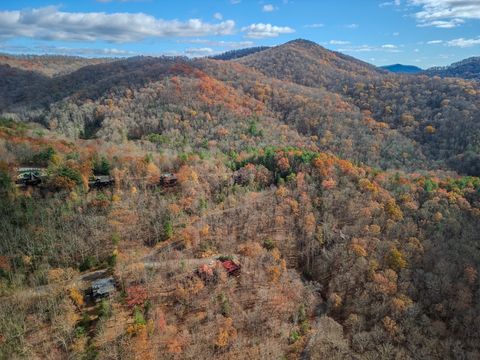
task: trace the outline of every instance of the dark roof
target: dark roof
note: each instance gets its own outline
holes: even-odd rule
[[[94,297],[98,297],[107,296],[111,293],[115,291],[115,283],[113,277],[108,277],[110,278],[105,278],[97,280],[92,283],[92,293]]]

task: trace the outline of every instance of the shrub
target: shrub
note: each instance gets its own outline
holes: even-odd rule
[[[93,171],[95,175],[109,175],[111,170],[111,166],[108,160],[103,156],[99,159],[96,155],[93,159]]]
[[[135,307],[134,312],[134,324],[137,325],[146,325],[146,321],[144,317],[143,312],[137,307]]]
[[[51,146],[37,153],[33,154],[31,158],[29,159],[25,159],[25,162],[28,163],[39,166],[46,166],[53,159],[56,154],[55,150],[51,147]]]
[[[388,258],[388,265],[393,269],[398,271],[399,270],[406,267],[407,266],[407,262],[404,257],[403,253],[396,248],[397,247],[392,247],[389,253]]]
[[[71,287],[73,288],[69,289],[69,296],[76,306],[79,307],[83,305],[84,303],[83,296],[80,292],[76,287]]]
[[[152,133],[148,135],[147,134],[146,139],[149,141],[158,145],[161,145],[169,143],[169,139],[167,136],[160,134],[156,133]]]
[[[0,194],[6,194],[12,191],[13,189],[13,182],[9,175],[7,162],[6,163],[2,161],[0,163]]]
[[[108,318],[112,315],[112,311],[110,302],[108,300],[104,299],[103,299],[100,304],[99,315],[103,318]]]
[[[221,308],[221,312],[223,316],[228,317],[230,313],[231,309],[230,303],[228,297],[223,293],[222,292],[219,296],[219,299]]]
[[[263,131],[258,129],[258,125],[256,121],[252,120],[249,124],[248,132],[251,136],[258,137],[263,137]]]
[[[301,338],[299,331],[295,330],[293,330],[290,334],[289,338],[289,342],[293,344]]]
[[[167,240],[171,238],[173,235],[174,230],[173,229],[173,225],[171,221],[170,220],[166,220],[164,223],[163,228],[163,240]]]
[[[273,240],[269,238],[267,239],[263,242],[263,247],[268,250],[273,250],[275,248],[275,244]]]
[[[71,168],[67,166],[63,166],[58,169],[56,176],[63,177],[72,181],[76,184],[78,185],[82,183],[82,177],[79,171],[75,169]]]
[[[82,262],[79,266],[79,270],[83,272],[84,271],[88,270],[94,267],[98,264],[98,262],[96,258],[92,256],[87,256]]]
[[[118,245],[119,244],[121,239],[119,234],[120,233],[116,232],[112,234],[111,238],[112,242],[114,245]]]

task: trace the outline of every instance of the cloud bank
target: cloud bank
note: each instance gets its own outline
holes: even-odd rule
[[[414,15],[418,22],[418,26],[423,27],[431,26],[441,28],[453,28],[462,24],[467,20],[480,19],[480,0],[409,0],[410,4],[417,6],[421,6],[422,10],[414,14]]]
[[[256,24],[252,24],[246,27],[242,27],[242,32],[246,33],[245,37],[254,39],[269,38],[277,37],[281,34],[287,34],[295,32],[295,30],[289,27],[275,26],[270,24],[258,23]]]
[[[235,29],[235,23],[232,19],[213,24],[204,22],[198,19],[192,19],[185,21],[159,19],[143,13],[117,13],[109,14],[102,12],[91,12],[87,13],[73,12],[62,12],[56,7],[50,6],[41,8],[10,11],[0,11],[0,39],[7,39],[17,37],[26,37],[41,40],[86,41],[95,41],[100,40],[119,43],[139,41],[149,37],[191,37],[215,35],[231,35]]]

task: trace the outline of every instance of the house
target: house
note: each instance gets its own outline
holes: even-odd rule
[[[232,260],[226,259],[228,260],[218,260],[222,263],[221,264],[227,273],[231,276],[239,276],[240,274],[241,269],[241,265],[237,263]]]
[[[21,167],[17,169],[17,177],[15,183],[20,186],[36,186],[42,183],[42,181],[46,176],[46,168],[25,167]]]
[[[175,174],[169,173],[165,173],[160,176],[160,185],[164,187],[171,187],[176,185],[178,181],[177,177]]]
[[[115,182],[114,178],[109,176],[91,176],[88,183],[90,188],[101,188],[105,187],[112,186]]]
[[[109,296],[116,290],[115,286],[115,282],[112,276],[107,278],[104,278],[96,280],[92,283],[91,287],[91,291],[92,299],[96,301]]]

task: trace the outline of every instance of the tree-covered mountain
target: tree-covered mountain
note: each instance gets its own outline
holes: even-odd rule
[[[50,124],[73,136],[106,136],[112,139],[139,138],[153,132],[163,132],[171,130],[172,123],[164,121],[163,115],[179,117],[186,122],[195,120],[198,128],[205,127],[204,131],[210,131],[212,123],[203,122],[197,114],[213,118],[220,126],[248,113],[251,118],[258,117],[260,122],[271,119],[284,124],[301,135],[314,139],[320,149],[331,151],[351,160],[385,168],[417,169],[449,168],[473,175],[478,175],[475,164],[479,151],[480,130],[478,121],[480,92],[478,84],[461,80],[406,76],[386,73],[371,65],[341,54],[329,51],[313,42],[297,40],[226,62],[204,59],[139,57],[86,67],[69,74],[52,78],[42,77],[32,72],[3,67],[2,86],[0,90],[3,111],[25,113],[29,117],[46,125]],[[190,135],[194,142],[196,137],[193,131]],[[184,124],[174,122],[174,128]]]
[[[249,48],[239,49],[230,50],[220,54],[212,56],[211,58],[219,60],[231,60],[239,58],[258,52],[268,49],[270,47],[264,46],[260,46],[258,47],[253,47]]]
[[[467,79],[472,80],[480,80],[480,57],[472,57],[467,59],[457,62],[445,67],[436,67],[425,70],[423,73],[429,76],[451,77],[455,77]]]
[[[455,160],[456,155],[476,159],[480,151],[478,145],[480,136],[478,119],[480,110],[478,106],[480,93],[478,84],[460,79],[449,79],[445,80],[423,76],[410,76],[384,73],[368,64],[341,54],[329,51],[316,44],[302,40],[297,40],[268,50],[239,59],[238,62],[256,69],[268,76],[314,88],[323,88],[338,95],[345,101],[357,107],[363,114],[408,138],[421,148],[421,153],[429,159],[428,163],[445,162],[459,166],[464,166]],[[392,153],[407,154],[406,158],[412,156],[402,150],[396,149]],[[473,167],[468,173],[479,175]]]
[[[480,244],[480,84],[463,79],[394,74],[305,40],[299,40],[226,60],[173,57],[139,57],[86,66],[54,77],[28,68],[0,64],[0,358],[169,359],[476,359],[480,357]]]
[[[24,70],[37,72],[45,76],[53,77],[67,74],[89,65],[94,65],[114,61],[116,59],[108,58],[87,58],[70,56],[56,55],[20,55],[0,54],[0,65],[8,65],[12,67]]]
[[[395,65],[390,65],[382,66],[379,68],[395,73],[412,74],[416,74],[422,72],[422,69],[416,66],[412,65],[394,64]]]

